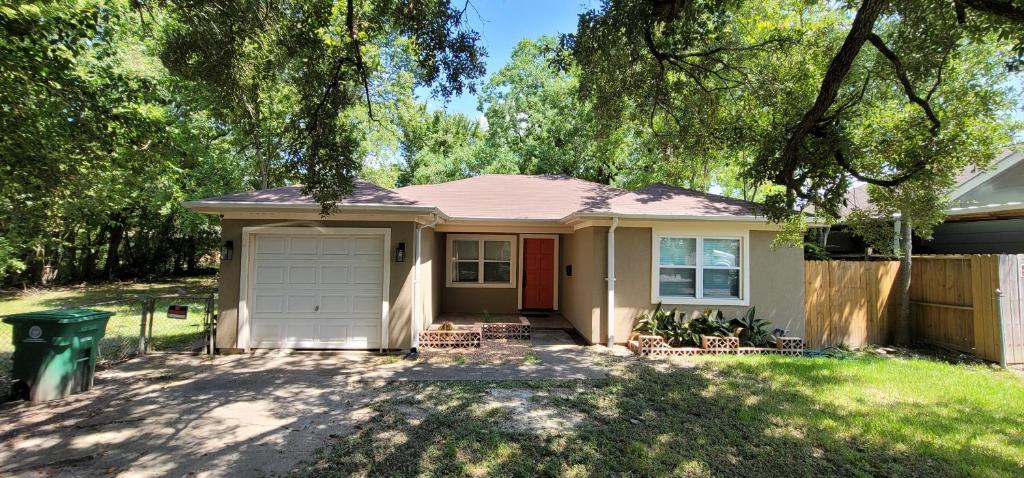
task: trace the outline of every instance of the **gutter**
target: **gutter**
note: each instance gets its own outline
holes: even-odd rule
[[[427,224],[416,224],[415,229],[414,242],[415,256],[413,286],[413,308],[411,332],[412,335],[410,353],[413,354],[417,353],[419,332],[422,326],[422,317],[423,313],[421,296],[420,291],[420,267],[422,260],[422,230],[425,228],[433,228],[438,224],[439,220],[436,214],[432,214],[431,222]]]
[[[214,214],[230,210],[251,210],[270,209],[297,212],[303,211],[319,213],[321,209],[318,205],[305,202],[276,202],[272,203],[254,202],[237,202],[203,201],[183,201],[182,206],[199,213]],[[337,212],[359,212],[364,211],[375,212],[400,212],[427,213],[435,215],[447,220],[448,216],[437,207],[424,205],[383,205],[379,204],[367,205],[354,205],[350,204],[338,206]]]
[[[607,247],[607,292],[608,296],[607,301],[607,346],[610,348],[614,346],[615,304],[615,231],[618,227],[619,221],[619,217],[613,217],[611,226],[608,232]]]

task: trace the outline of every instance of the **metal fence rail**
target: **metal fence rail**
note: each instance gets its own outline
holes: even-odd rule
[[[144,298],[139,333],[139,349],[145,353],[212,353],[215,324],[215,301],[213,294],[204,296],[177,295],[149,296]]]

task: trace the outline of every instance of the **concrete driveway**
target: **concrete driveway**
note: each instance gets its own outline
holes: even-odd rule
[[[600,353],[590,348],[560,344],[535,346],[539,364],[439,365],[364,354],[306,353],[274,353],[211,358],[187,356],[147,356],[98,373],[95,389],[64,400],[41,404],[17,402],[0,405],[0,476],[262,476],[286,473],[335,436],[344,436],[372,415],[372,402],[401,389],[388,384],[406,381],[461,380],[585,379],[606,377]]]

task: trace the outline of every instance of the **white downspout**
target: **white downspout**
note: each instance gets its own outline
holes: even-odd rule
[[[611,226],[608,232],[607,247],[607,291],[608,295],[607,302],[607,345],[610,347],[614,346],[615,308],[615,231],[619,222],[619,218],[612,218]]]
[[[425,225],[417,223],[415,228],[414,243],[415,256],[413,286],[413,308],[411,334],[411,352],[416,353],[418,346],[418,338],[420,330],[422,326],[422,303],[420,291],[420,268],[422,252],[422,228],[432,228],[437,224],[438,220],[436,215],[432,215],[432,221]]]

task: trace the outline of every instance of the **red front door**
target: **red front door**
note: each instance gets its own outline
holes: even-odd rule
[[[523,309],[553,309],[554,303],[555,258],[554,249],[554,239],[548,238],[524,238]]]

